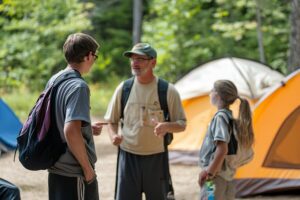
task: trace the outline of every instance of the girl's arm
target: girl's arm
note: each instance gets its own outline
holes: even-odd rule
[[[226,142],[220,141],[216,141],[216,149],[213,160],[211,162],[208,167],[204,170],[200,172],[198,182],[201,187],[207,179],[213,178],[216,174],[221,169],[224,159],[227,154],[228,150],[228,145]]]

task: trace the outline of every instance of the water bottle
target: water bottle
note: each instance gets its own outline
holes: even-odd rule
[[[208,180],[210,181],[206,181],[205,184],[206,190],[207,200],[215,200],[214,192],[215,188],[215,186],[213,182],[214,181]]]

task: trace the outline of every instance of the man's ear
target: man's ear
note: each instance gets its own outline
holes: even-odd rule
[[[156,65],[156,59],[152,59],[151,62],[154,68]]]

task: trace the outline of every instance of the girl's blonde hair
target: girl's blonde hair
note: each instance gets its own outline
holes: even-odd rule
[[[251,147],[254,141],[254,137],[252,123],[252,115],[249,103],[247,99],[239,97],[237,88],[236,87],[233,82],[232,82],[228,80],[219,80],[214,83],[214,89],[220,97],[224,105],[224,107],[228,107],[235,102],[236,98],[240,100],[239,112],[238,119],[234,120],[237,126],[237,138],[240,142],[242,146],[247,147]]]

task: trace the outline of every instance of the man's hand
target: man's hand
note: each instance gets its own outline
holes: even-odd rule
[[[112,144],[116,146],[120,145],[123,139],[123,137],[121,135],[115,134],[109,138],[111,138],[111,140]]]
[[[123,139],[123,136],[119,135],[118,134],[118,123],[113,123],[109,122],[108,125],[108,130],[110,139],[113,145],[118,146],[120,145]]]
[[[162,122],[161,124],[161,122],[157,122],[156,124],[155,122],[154,133],[155,135],[161,138],[165,137],[164,136],[168,131],[168,124],[166,122]]]

